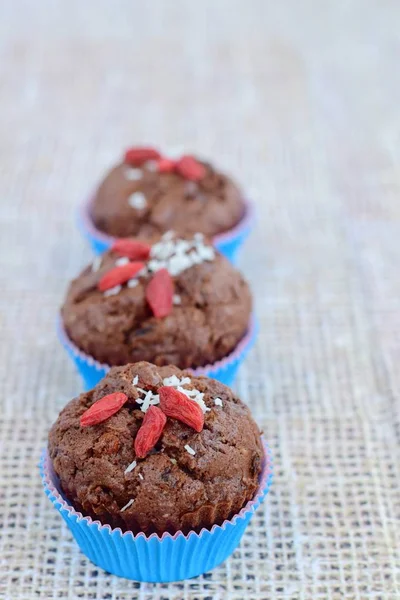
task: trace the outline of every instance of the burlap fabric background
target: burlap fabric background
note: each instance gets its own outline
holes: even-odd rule
[[[1,293],[0,298],[1,396],[0,597],[9,600],[40,598],[143,600],[393,599],[400,595],[399,517],[400,367],[400,154],[399,3],[395,1],[175,1],[5,1],[0,3],[0,87]],[[258,225],[240,263],[253,287],[261,328],[257,346],[241,371],[236,387],[252,408],[274,450],[276,469],[274,487],[232,558],[218,569],[193,581],[167,585],[140,584],[115,578],[95,568],[79,551],[67,529],[42,492],[37,466],[48,428],[63,405],[80,391],[80,383],[56,338],[53,325],[66,283],[91,256],[74,224],[75,209],[97,179],[129,143],[151,141],[163,148],[181,145],[198,150],[238,176],[258,205]]]

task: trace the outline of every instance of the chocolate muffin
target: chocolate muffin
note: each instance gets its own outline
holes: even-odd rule
[[[216,170],[211,164],[200,161],[191,156],[184,156],[177,161],[164,158],[154,149],[134,148],[126,152],[124,160],[111,170],[100,185],[93,199],[90,209],[90,216],[97,229],[114,237],[136,236],[145,239],[161,234],[171,229],[182,235],[200,232],[209,237],[225,232],[237,225],[244,215],[245,209],[242,192],[230,178]]]
[[[63,493],[78,511],[111,526],[135,533],[156,534],[196,531],[219,524],[235,515],[255,495],[262,464],[263,452],[259,431],[248,409],[227,386],[206,377],[196,377],[173,366],[158,367],[144,362],[113,368],[95,388],[70,401],[60,414],[49,434],[49,454]]]
[[[153,247],[135,240],[118,240],[111,249],[84,270],[70,285],[62,310],[62,320],[66,334],[78,349],[102,363],[112,366],[145,360],[160,366],[171,364],[184,368],[194,368],[214,363],[233,351],[248,329],[252,305],[249,288],[242,275],[199,234],[183,239],[168,231]]]

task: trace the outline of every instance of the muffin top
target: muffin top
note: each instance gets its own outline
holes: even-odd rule
[[[248,327],[252,303],[249,288],[240,273],[199,234],[187,239],[178,238],[171,231],[152,246],[133,240],[117,240],[112,248],[86,268],[70,285],[62,311],[62,318],[67,335],[78,348],[98,361],[110,365],[119,365],[144,360],[160,365],[174,364],[182,368],[193,368],[210,364],[228,355],[243,337]]]
[[[114,527],[145,534],[195,530],[221,523],[235,514],[253,497],[257,489],[263,454],[259,431],[248,409],[227,386],[206,377],[196,377],[173,366],[159,367],[144,362],[111,368],[107,376],[93,389],[70,401],[60,414],[49,434],[49,453],[63,492],[77,510]]]
[[[172,229],[182,235],[200,232],[211,238],[236,226],[245,214],[245,206],[241,191],[231,179],[219,172],[210,164],[199,161],[189,155],[177,160],[164,159],[156,150],[132,148],[126,152],[124,160],[110,171],[100,185],[93,199],[90,209],[91,218],[98,229],[114,237],[136,236],[145,239]]]

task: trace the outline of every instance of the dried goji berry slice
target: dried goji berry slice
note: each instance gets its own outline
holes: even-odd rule
[[[202,431],[204,424],[204,415],[199,405],[194,401],[190,399],[184,394],[170,386],[162,386],[158,391],[160,398],[160,407],[167,416],[178,420],[193,428],[198,432]]]
[[[176,161],[166,158],[161,158],[161,159],[157,161],[157,169],[159,173],[170,173],[174,171],[176,166]]]
[[[150,306],[155,317],[161,318],[167,316],[172,311],[174,288],[173,281],[168,270],[164,268],[157,271],[147,286],[146,291],[146,299]]]
[[[134,445],[136,456],[139,458],[144,458],[154,447],[161,436],[167,420],[166,415],[157,406],[150,406],[146,412],[141,426],[137,434]]]
[[[98,424],[106,420],[119,411],[128,399],[127,395],[121,392],[117,392],[105,396],[97,401],[81,415],[80,422],[81,428]]]
[[[138,260],[145,260],[149,257],[151,246],[145,243],[138,240],[124,239],[117,239],[113,244],[111,250],[120,255],[121,256],[128,257],[131,261]]]
[[[118,285],[121,285],[126,282],[130,279],[134,277],[138,272],[142,270],[145,266],[143,262],[129,262],[129,263],[115,267],[109,271],[102,277],[98,283],[98,289],[101,291],[105,291],[114,287]]]
[[[201,179],[205,176],[206,172],[205,167],[192,156],[186,155],[179,160],[176,165],[176,170],[181,176],[185,178],[193,181],[197,181]]]
[[[133,166],[140,166],[147,161],[152,160],[157,160],[161,158],[160,153],[156,149],[149,147],[132,147],[127,150],[125,154],[124,161],[127,164]]]

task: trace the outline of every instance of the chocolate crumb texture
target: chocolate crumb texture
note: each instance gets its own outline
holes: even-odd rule
[[[244,215],[245,209],[242,192],[230,178],[216,170],[211,164],[188,157],[183,157],[180,162],[185,166],[191,159],[200,169],[201,176],[193,182],[191,178],[191,170],[179,169],[179,160],[174,169],[174,161],[166,160],[148,160],[143,163],[133,165],[123,161],[109,172],[97,190],[91,206],[91,218],[98,229],[114,237],[136,236],[146,240],[172,229],[182,235],[192,234],[198,231],[209,237],[213,237],[230,229],[237,225]],[[168,164],[172,167],[164,170]]]
[[[160,366],[174,364],[182,368],[194,368],[214,363],[231,353],[247,332],[252,308],[251,292],[243,276],[199,233],[182,239],[173,232],[168,232],[152,244],[138,246],[141,258],[135,261],[122,254],[129,253],[128,239],[107,252],[84,270],[70,285],[62,310],[62,318],[67,335],[78,348],[101,363],[114,366],[145,360]]]
[[[111,368],[107,375],[94,389],[75,398],[63,410],[49,433],[49,453],[63,492],[76,509],[89,516],[113,527],[120,527],[125,531],[152,533],[200,531],[232,517],[253,497],[257,489],[263,454],[259,430],[248,409],[227,386],[206,377],[196,377],[173,366],[158,367],[145,362]],[[143,459],[135,455],[136,437],[151,406],[160,411],[159,390],[167,386],[179,391],[203,410],[204,426],[199,432],[176,418],[166,417],[162,433],[152,449]],[[127,399],[118,411],[95,425],[83,427],[79,424],[83,415],[93,404],[114,393],[125,394]]]

